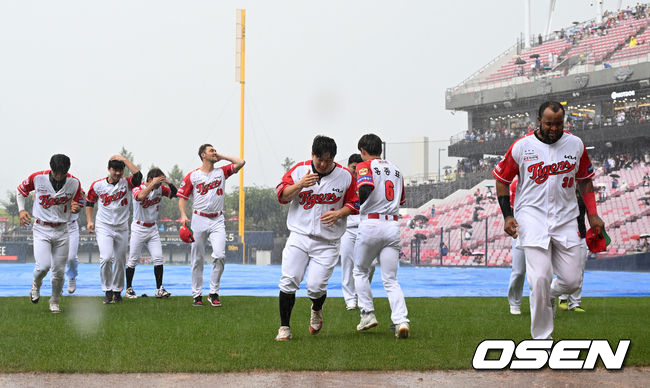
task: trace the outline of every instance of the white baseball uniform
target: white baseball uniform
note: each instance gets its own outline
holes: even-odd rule
[[[282,254],[282,274],[279,287],[282,292],[294,295],[304,277],[307,267],[309,267],[306,282],[308,298],[317,299],[326,294],[328,281],[338,261],[340,240],[346,229],[346,219],[340,219],[330,227],[322,223],[321,216],[331,210],[339,210],[345,206],[351,209],[354,215],[359,212],[355,204],[358,199],[356,192],[356,185],[350,171],[338,164],[326,175],[322,175],[318,183],[302,189],[292,201],[286,203],[281,199],[284,189],[298,182],[313,170],[312,161],[308,160],[294,165],[283,177],[281,183],[276,186],[276,193],[281,204],[289,204],[287,223],[290,234]]]
[[[66,276],[70,279],[76,279],[78,272],[78,258],[79,236],[79,228],[78,221],[79,213],[74,213],[71,217],[68,223],[69,243],[69,248],[67,260],[67,267]],[[82,203],[84,202],[82,197]]]
[[[132,177],[122,177],[114,184],[109,183],[107,178],[100,179],[92,183],[87,193],[87,205],[93,206],[95,202],[99,204],[95,222],[95,233],[100,255],[100,275],[103,292],[112,291],[120,294],[124,287],[125,272],[124,274],[128,243],[128,226],[130,195],[133,188]]]
[[[360,211],[361,220],[354,254],[355,258],[354,277],[359,307],[362,313],[374,312],[373,299],[369,279],[370,266],[374,258],[378,257],[384,288],[387,294],[391,311],[391,319],[394,324],[409,322],[407,309],[403,293],[397,279],[397,272],[399,265],[400,234],[398,222],[399,207],[406,202],[402,175],[400,170],[391,162],[381,159],[372,159],[357,164],[357,187],[370,186],[372,190],[365,202],[361,204]]]
[[[505,184],[510,184],[515,176],[519,176],[515,199],[514,216],[518,223],[518,246],[524,248],[526,259],[526,270],[530,289],[531,319],[531,334],[534,339],[550,339],[553,329],[553,311],[550,300],[566,293],[573,293],[578,286],[580,277],[580,239],[577,232],[578,205],[575,194],[577,180],[592,179],[594,172],[583,142],[577,137],[565,131],[563,136],[553,144],[546,144],[531,133],[515,141],[493,171],[494,178]],[[558,276],[552,287],[553,271]]]
[[[35,284],[39,289],[43,279],[51,268],[52,295],[51,302],[57,302],[62,293],[64,278],[65,267],[68,256],[69,242],[68,223],[71,216],[71,201],[82,201],[82,191],[79,179],[67,173],[65,182],[60,190],[55,191],[49,177],[50,169],[32,174],[18,186],[18,194],[27,197],[31,191],[35,191],[35,198],[32,211],[34,219],[33,230],[35,266],[33,275]]]
[[[163,257],[162,246],[156,221],[159,215],[160,205],[163,196],[171,198],[171,192],[170,188],[163,185],[153,190],[142,200],[138,200],[139,193],[147,187],[143,184],[132,189],[133,199],[133,219],[131,225],[131,233],[129,259],[128,258],[127,268],[135,268],[139,260],[144,246],[146,245],[151,256],[154,265],[163,265]]]
[[[193,194],[193,214],[191,220],[191,227],[195,241],[191,245],[192,286],[192,297],[202,296],[203,280],[203,274],[205,250],[208,238],[212,246],[212,268],[210,280],[210,294],[218,294],[220,286],[220,279],[224,270],[225,258],[225,226],[223,212],[224,205],[225,183],[226,179],[234,174],[234,164],[230,164],[214,168],[209,174],[197,169],[191,172],[185,177],[176,195],[187,200]]]
[[[360,217],[357,213],[347,217],[347,227],[345,232],[341,239],[340,250],[341,254],[342,292],[346,306],[350,309],[357,307],[357,295],[355,289],[353,273],[354,265],[354,249],[358,234],[358,226],[360,222]],[[369,281],[371,282],[373,277],[377,260],[375,259],[372,263],[369,275]]]
[[[512,257],[511,272],[508,289],[508,299],[510,307],[520,309],[521,307],[521,301],[523,294],[523,288],[526,272],[526,265],[525,256],[523,248],[519,247],[517,239],[512,239],[512,246],[511,253]],[[514,209],[514,203],[518,179],[516,175],[509,187],[510,191],[510,204]]]

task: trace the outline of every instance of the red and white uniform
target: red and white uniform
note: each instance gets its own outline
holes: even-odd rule
[[[553,313],[550,300],[566,293],[573,293],[578,286],[580,278],[580,239],[577,233],[577,217],[579,213],[575,193],[577,180],[592,179],[594,172],[583,142],[577,137],[565,131],[562,137],[553,144],[547,144],[541,141],[532,133],[516,140],[493,171],[494,177],[502,183],[510,184],[515,176],[519,175],[514,205],[514,216],[518,223],[518,246],[524,248],[528,280],[531,290],[530,296],[531,310],[531,334],[534,339],[549,339],[553,330]],[[551,288],[553,271],[558,277]]]
[[[81,185],[78,179],[70,174],[66,174],[66,180],[61,190],[55,191],[49,179],[50,170],[35,172],[18,186],[18,194],[27,197],[33,190],[35,194],[32,215],[35,219],[33,224],[34,254],[35,260],[34,281],[39,289],[43,279],[51,268],[52,295],[51,302],[56,302],[61,295],[64,282],[65,265],[68,257],[69,243],[68,222],[71,216],[71,205],[72,201],[80,202],[83,198]]]
[[[303,189],[289,204],[287,226],[291,233],[284,248],[282,258],[282,275],[279,286],[284,293],[294,293],[298,290],[308,265],[310,269],[306,278],[307,293],[310,298],[317,299],[326,293],[328,281],[338,261],[340,240],[346,229],[346,219],[340,219],[330,227],[322,223],[321,216],[331,210],[339,210],[345,206],[351,209],[354,214],[358,213],[356,189],[356,185],[350,171],[336,163],[333,169],[328,175],[323,175],[318,183]],[[281,198],[284,189],[298,182],[306,175],[312,172],[311,160],[295,164],[283,177],[281,183],[277,185],[276,192],[280,203],[287,204]]]
[[[359,308],[364,313],[374,312],[373,299],[369,279],[371,264],[374,258],[378,258],[382,274],[382,278],[391,309],[391,319],[394,324],[409,322],[407,309],[403,293],[396,276],[399,265],[400,235],[398,221],[399,207],[405,203],[403,177],[401,171],[392,163],[386,160],[378,159],[373,159],[357,164],[357,184],[359,191],[365,186],[373,188],[365,202],[361,204],[360,211],[361,222],[359,226],[358,235],[354,253],[355,261],[354,276]]]
[[[510,307],[520,310],[526,271],[526,265],[525,256],[523,248],[517,246],[517,239],[512,239],[511,246],[512,263],[511,264],[511,274],[508,289],[508,299]],[[510,204],[513,209],[516,195],[516,189],[518,181],[518,177],[516,175],[515,177],[509,186],[510,196]]]
[[[360,223],[360,215],[354,214],[347,217],[347,227],[345,232],[341,239],[340,249],[342,284],[342,292],[347,309],[357,309],[357,294],[355,289],[353,273],[354,265],[354,250],[358,234],[358,227]],[[374,260],[371,265],[369,277],[371,283],[375,268],[377,264],[377,260]]]
[[[143,184],[132,189],[133,200],[133,218],[131,226],[131,233],[129,257],[126,267],[135,268],[142,252],[142,248],[146,245],[151,256],[154,265],[163,265],[163,253],[157,223],[160,207],[160,203],[163,197],[171,198],[171,191],[168,187],[163,185],[153,190],[142,200],[138,200],[138,196],[142,190],[146,189],[146,185]]]
[[[95,233],[100,255],[100,275],[103,292],[112,291],[119,294],[124,288],[125,267],[128,244],[128,229],[129,205],[131,201],[132,177],[123,177],[114,184],[109,183],[107,178],[100,179],[92,183],[87,194],[87,204],[98,203],[95,225]]]
[[[191,226],[195,241],[191,245],[192,289],[192,297],[201,296],[203,285],[203,274],[205,247],[209,238],[212,248],[212,257],[213,265],[210,280],[210,294],[218,294],[220,285],[220,279],[224,270],[225,256],[225,226],[223,214],[225,187],[225,182],[227,178],[234,174],[234,165],[230,164],[215,168],[207,173],[197,169],[191,172],[185,177],[176,195],[187,200],[193,195],[193,214],[191,218]]]

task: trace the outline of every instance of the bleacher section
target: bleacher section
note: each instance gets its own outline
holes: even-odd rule
[[[637,45],[633,47],[630,47],[629,43],[627,44],[621,49],[613,54],[607,62],[614,63],[625,60],[629,60],[645,56],[647,57],[650,52],[650,28],[646,27],[645,31],[635,37]]]
[[[583,39],[577,44],[570,49],[567,55],[569,57],[580,56],[581,53],[585,55],[586,64],[593,64],[601,62],[607,55],[614,52],[618,46],[624,44],[627,39],[632,35],[636,35],[639,30],[647,25],[647,19],[644,18],[639,20],[629,19],[621,21],[617,26],[609,29],[607,35],[603,36],[589,36]]]
[[[516,77],[519,66],[522,66],[524,76],[530,75],[531,69],[530,63],[534,63],[535,59],[530,56],[538,55],[542,64],[548,64],[548,57],[550,53],[561,54],[571,46],[571,43],[568,43],[564,40],[547,41],[539,46],[534,47],[527,51],[523,52],[517,56],[513,57],[509,62],[502,66],[495,72],[489,75],[485,81],[487,83],[509,79]],[[520,65],[515,63],[519,57],[527,63]]]
[[[496,199],[489,196],[485,180],[479,187],[484,199],[477,205],[473,193],[477,190],[464,190],[453,199],[445,200],[436,205],[435,217],[430,217],[430,205],[425,205],[416,212],[402,217],[399,222],[401,233],[401,249],[407,258],[411,258],[411,241],[418,235],[421,240],[419,265],[440,265],[440,227],[444,228],[444,243],[448,245],[449,253],[443,258],[442,265],[473,266],[484,266],[486,217],[488,232],[488,266],[509,266],[511,262],[511,238],[503,232],[503,219]],[[598,204],[599,214],[606,224],[607,230],[612,240],[607,252],[598,253],[598,257],[606,257],[619,256],[636,251],[645,240],[641,235],[650,234],[650,186],[643,187],[643,176],[650,170],[650,166],[637,165],[630,170],[617,170],[620,186],[616,189],[611,189],[612,178],[599,170],[594,181],[595,186],[607,186],[609,192],[607,198]],[[464,240],[465,229],[461,224],[471,224],[473,233],[469,240]],[[472,221],[474,211],[476,206],[480,206],[479,221]],[[461,255],[461,242],[463,248],[474,254],[468,255]],[[414,229],[409,226],[414,219]]]

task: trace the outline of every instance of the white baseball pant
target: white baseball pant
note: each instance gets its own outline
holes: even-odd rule
[[[400,236],[398,223],[392,220],[372,219],[361,220],[359,227],[358,236],[355,247],[355,267],[353,272],[359,307],[362,312],[374,312],[374,307],[369,278],[371,264],[374,258],[378,256],[384,288],[387,294],[391,311],[391,319],[394,324],[398,324],[409,321],[407,317],[408,313],[403,293],[397,279],[397,272],[399,265]]]
[[[581,249],[580,245],[567,248],[552,238],[547,249],[536,247],[524,247],[527,277],[530,289],[531,329],[532,339],[552,339],[554,313],[551,304],[551,298],[556,298],[563,294],[573,293],[578,287],[581,274],[580,267],[580,257]],[[553,281],[553,271],[558,277]]]
[[[79,228],[77,220],[73,220],[67,224],[69,236],[69,248],[67,260],[67,268],[66,276],[70,279],[76,279],[78,272],[78,257],[79,235]]]
[[[128,243],[128,236],[129,232],[127,223],[120,225],[111,225],[97,222],[95,228],[96,238],[99,250],[100,258],[100,275],[102,286],[102,291],[107,291],[120,292],[124,289],[125,273],[125,266]]]
[[[282,274],[279,287],[283,293],[294,294],[299,288],[308,267],[306,282],[307,296],[312,299],[318,299],[326,293],[328,282],[338,261],[340,246],[339,240],[326,240],[312,236],[308,236],[297,233],[291,232],[282,254]]]
[[[570,294],[563,294],[560,299],[568,300],[570,310],[581,305],[581,298],[583,283],[584,276],[584,272],[587,256],[589,252],[585,239],[582,239],[581,248],[581,273],[579,285],[578,289],[574,293]]]
[[[44,278],[51,268],[51,274],[52,292],[51,301],[54,302],[58,301],[61,295],[64,282],[64,276],[66,261],[68,256],[69,240],[67,225],[65,223],[55,227],[42,225],[38,223],[33,223],[33,242],[35,263],[35,267],[33,273],[34,281],[39,288]]]
[[[355,289],[353,273],[354,265],[354,249],[357,237],[358,227],[351,228],[348,228],[341,238],[340,248],[341,254],[342,294],[347,307],[357,307],[357,295]],[[369,281],[371,282],[375,271],[375,266],[378,264],[376,258],[371,265],[369,277]]]
[[[163,265],[163,256],[162,247],[157,225],[155,225],[148,227],[132,222],[131,227],[131,232],[129,256],[128,261],[126,266],[129,268],[135,268],[141,256],[143,247],[146,246],[151,256],[154,265]]]
[[[516,246],[517,242],[517,239],[512,239],[512,247],[511,251],[512,257],[512,269],[508,289],[508,300],[510,307],[520,308],[526,272],[526,263],[524,249]]]
[[[210,279],[210,294],[218,294],[220,287],[220,280],[224,270],[225,258],[225,225],[223,215],[213,218],[209,218],[194,214],[191,221],[191,226],[195,241],[191,247],[192,290],[192,296],[197,297],[202,295],[204,261],[206,245],[209,239],[212,246],[212,269]]]

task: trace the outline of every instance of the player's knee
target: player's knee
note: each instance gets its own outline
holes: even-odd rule
[[[296,292],[299,288],[299,282],[296,281],[296,279],[289,277],[282,276],[281,280],[280,281],[279,287],[282,292],[291,294]]]

